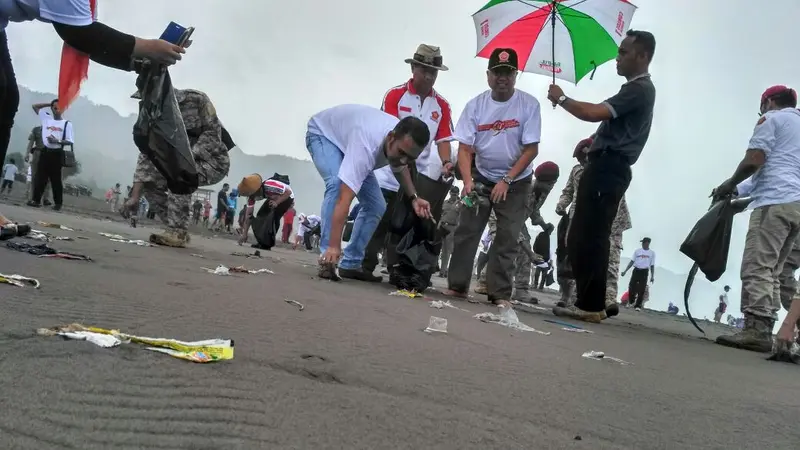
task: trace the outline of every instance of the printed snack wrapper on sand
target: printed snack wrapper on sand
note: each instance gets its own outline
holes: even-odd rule
[[[206,363],[234,359],[234,341],[229,339],[213,339],[197,341],[182,341],[174,339],[143,337],[123,333],[118,330],[112,330],[78,324],[38,329],[36,334],[50,336],[61,336],[69,339],[86,340],[102,347],[108,348],[117,346],[121,343],[126,343],[130,342],[145,345],[147,350],[164,353],[177,358],[199,363]]]

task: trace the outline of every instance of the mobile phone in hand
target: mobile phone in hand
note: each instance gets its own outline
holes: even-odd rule
[[[191,42],[190,37],[194,31],[193,27],[186,28],[174,22],[170,22],[160,37],[163,40],[182,47],[188,47]]]

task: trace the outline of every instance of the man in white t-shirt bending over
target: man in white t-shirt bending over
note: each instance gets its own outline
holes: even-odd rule
[[[629,284],[629,305],[633,305],[638,310],[642,309],[645,299],[645,292],[648,282],[648,272],[650,284],[654,282],[655,252],[650,247],[651,239],[648,237],[644,237],[641,242],[643,246],[635,251],[626,269],[622,273],[623,278],[632,267],[633,271]]]
[[[454,233],[454,249],[448,272],[448,295],[466,297],[470,285],[473,262],[482,233],[493,210],[497,218],[496,232],[487,264],[487,294],[490,301],[502,306],[510,306],[515,256],[518,250],[518,238],[525,221],[527,200],[532,187],[532,161],[537,155],[541,132],[540,104],[533,96],[514,88],[518,69],[518,55],[513,49],[498,48],[493,51],[489,59],[487,74],[489,89],[468,102],[456,126],[454,139],[459,142],[458,167],[464,183],[462,195],[478,195],[477,211],[473,208],[461,208],[458,226]],[[472,171],[473,156],[476,170]]]
[[[412,198],[412,204],[417,215],[426,219],[431,218],[430,203],[417,195],[407,164],[414,161],[428,144],[430,137],[428,126],[418,118],[411,116],[401,120],[375,108],[361,105],[341,105],[319,112],[309,120],[306,144],[312,159],[326,186],[321,212],[322,217],[320,247],[321,254],[319,277],[338,281],[340,277],[376,282],[373,274],[366,274],[362,267],[366,246],[387,207],[373,170],[389,165],[408,196]],[[342,235],[352,201],[356,196],[362,206],[356,218],[351,237],[340,264],[338,276],[335,267],[342,255]]]

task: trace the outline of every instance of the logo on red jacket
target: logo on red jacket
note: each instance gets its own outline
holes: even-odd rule
[[[438,122],[440,117],[440,115],[438,111],[433,111],[431,114],[431,119],[436,122]]]

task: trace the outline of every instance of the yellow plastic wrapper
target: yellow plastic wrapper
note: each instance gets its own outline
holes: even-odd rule
[[[91,333],[113,336],[124,342],[130,342],[145,345],[148,350],[164,353],[177,358],[199,363],[207,363],[234,359],[234,341],[229,339],[213,339],[198,341],[181,341],[173,339],[142,337],[123,333],[118,330],[112,330],[78,324],[72,324],[64,326],[36,330],[39,335],[57,335],[69,338],[76,332]]]

